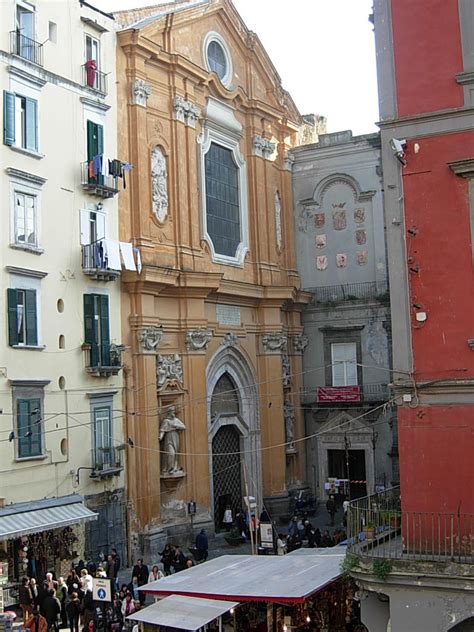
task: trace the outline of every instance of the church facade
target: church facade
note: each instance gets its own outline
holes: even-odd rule
[[[232,4],[225,0],[205,0],[117,13],[118,32],[117,55],[120,151],[134,167],[120,202],[121,238],[130,240],[141,253],[141,266],[122,277],[123,340],[129,349],[125,362],[125,432],[128,438],[128,524],[130,550],[153,554],[173,531],[174,537],[189,528],[188,503],[196,503],[195,528],[221,529],[224,509],[245,510],[245,497],[255,496],[258,512],[264,505],[273,517],[287,509],[289,491],[304,486],[304,424],[301,412],[302,356],[306,344],[300,315],[310,296],[302,293],[294,255],[290,149],[296,144],[301,117],[257,36],[246,28]]]

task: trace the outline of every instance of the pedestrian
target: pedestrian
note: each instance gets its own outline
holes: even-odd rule
[[[227,506],[224,513],[223,520],[224,527],[226,531],[230,531],[233,521],[232,510],[229,504]]]
[[[44,600],[42,606],[44,614],[47,624],[48,630],[53,630],[56,632],[58,632],[58,616],[61,611],[61,607],[59,602],[55,595],[55,589],[49,589],[49,593]]]
[[[118,577],[119,569],[120,571],[121,561],[120,556],[119,556],[116,548],[112,548],[111,551],[112,557],[114,561],[115,565],[115,569],[116,577]]]
[[[346,497],[342,505],[344,514],[343,517],[343,525],[346,526],[347,526],[347,520],[348,510],[350,505],[350,501]]]
[[[331,522],[330,526],[334,526],[334,517],[337,511],[336,502],[335,504],[334,496],[332,495],[331,494],[326,504],[326,508],[328,513],[330,517]]]
[[[81,570],[81,578],[80,576],[81,583],[81,587],[85,594],[88,590],[92,592],[93,588],[93,579],[91,575],[89,574],[88,570],[84,568],[84,569]]]
[[[84,595],[82,602],[82,620],[83,624],[84,632],[88,632],[91,623],[93,624],[94,619],[95,615],[95,610],[92,590],[87,590]]]
[[[203,528],[196,537],[195,546],[196,544],[197,555],[196,557],[198,561],[206,561],[208,556],[208,538],[205,530]]]
[[[28,576],[24,578],[23,576],[18,595],[19,599],[19,603],[23,613],[23,625],[25,626],[26,622],[30,619],[32,611],[33,605],[33,597]]]
[[[148,578],[148,583],[159,580],[165,576],[163,572],[159,567],[158,565],[153,565],[153,566]]]
[[[111,585],[115,591],[117,585],[116,564],[111,553],[107,555],[107,560],[105,564],[106,571],[106,575],[111,581]]]
[[[282,534],[278,534],[278,537],[276,542],[277,548],[277,555],[281,556],[285,555],[286,551],[286,539]]]
[[[293,516],[288,526],[288,536],[293,537],[298,534],[298,520],[296,516]]]
[[[131,592],[129,593],[125,596],[125,600],[123,601],[121,611],[123,619],[124,619],[135,611],[135,607]]]
[[[138,600],[140,595],[139,589],[138,578],[137,576],[132,576],[132,581],[127,587],[128,592],[131,594],[134,600]]]
[[[48,590],[56,589],[57,585],[57,582],[53,580],[53,575],[51,572],[47,572],[45,578],[45,580],[48,586]]]
[[[68,620],[66,610],[66,604],[68,593],[66,584],[63,577],[59,577],[55,595],[58,600],[60,604],[61,627],[66,628],[68,624]]]
[[[180,547],[176,547],[173,565],[176,573],[177,572],[182,571],[186,566],[186,558]]]
[[[38,587],[35,578],[31,578],[29,582],[29,585],[31,590],[33,602],[33,606],[38,606]]]
[[[166,576],[171,574],[171,566],[173,565],[174,557],[174,547],[170,544],[166,544],[165,548],[161,553],[161,562],[163,563],[164,571]]]
[[[70,601],[66,604],[66,611],[69,623],[70,632],[79,632],[79,618],[81,610],[81,604],[77,592],[72,592]]]
[[[29,629],[32,632],[47,632],[48,628],[48,624],[45,618],[40,614],[38,606],[32,610],[32,615],[25,625],[25,628]]]
[[[132,574],[132,578],[135,576],[138,580],[138,585],[140,586],[144,585],[148,582],[148,578],[149,574],[148,567],[143,563],[143,559],[139,558],[136,565],[133,567]]]

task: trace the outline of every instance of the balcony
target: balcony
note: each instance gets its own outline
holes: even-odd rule
[[[372,282],[352,283],[322,287],[309,288],[305,288],[305,291],[312,292],[314,296],[311,304],[318,307],[329,306],[335,305],[347,301],[361,301],[374,300],[382,304],[389,304],[389,290],[387,281],[380,281],[378,282]]]
[[[101,447],[93,449],[91,454],[93,470],[90,475],[90,478],[98,480],[114,476],[118,476],[123,470],[122,459],[121,455],[123,451],[118,447],[109,446],[107,447]]]
[[[10,31],[10,52],[15,55],[17,55],[31,62],[40,66],[43,66],[43,44],[40,43],[23,35],[18,31]]]
[[[99,240],[90,244],[82,245],[82,265],[83,273],[93,279],[101,281],[115,281],[120,275],[120,271],[108,268],[108,258],[104,248],[104,240]]]
[[[372,384],[364,384],[360,386],[344,387],[317,387],[313,389],[305,390],[301,397],[302,403],[306,405],[317,404],[322,406],[336,403],[352,405],[371,402],[382,402],[387,400],[389,395],[389,389],[387,384],[376,383]]]
[[[91,194],[101,198],[112,198],[119,192],[118,183],[118,176],[102,175],[99,174],[95,176],[90,175],[89,170],[89,162],[87,161],[81,163],[81,183],[83,188]]]
[[[101,344],[95,343],[83,343],[82,348],[85,354],[85,368],[88,373],[96,377],[106,377],[118,375],[119,371],[123,368],[122,359],[122,354],[125,349],[123,345],[119,345],[112,343],[105,343]]]
[[[348,511],[348,552],[362,559],[373,560],[377,559],[398,560],[408,562],[450,562],[462,564],[474,564],[474,515],[457,513],[425,512],[406,512],[401,510],[400,488],[396,487],[386,491],[359,499],[351,502]]]
[[[98,70],[94,62],[88,61],[81,67],[82,71],[82,82],[83,86],[87,87],[99,93],[103,96],[107,96],[107,76],[103,71]]]

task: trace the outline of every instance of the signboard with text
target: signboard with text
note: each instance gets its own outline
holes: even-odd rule
[[[336,402],[340,403],[349,402],[361,402],[361,393],[360,386],[354,385],[355,386],[333,387],[318,387],[316,398],[318,403],[329,403]]]
[[[95,601],[108,602],[112,602],[112,597],[110,579],[104,578],[93,578],[93,598]]]

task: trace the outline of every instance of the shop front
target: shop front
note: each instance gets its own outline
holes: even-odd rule
[[[78,561],[84,555],[84,523],[97,519],[97,515],[84,506],[82,497],[73,494],[63,497],[11,504],[0,509],[0,561],[3,571],[3,604],[4,608],[17,603],[19,583],[24,575],[41,582],[47,572],[52,572],[55,576],[66,575],[74,561]]]

